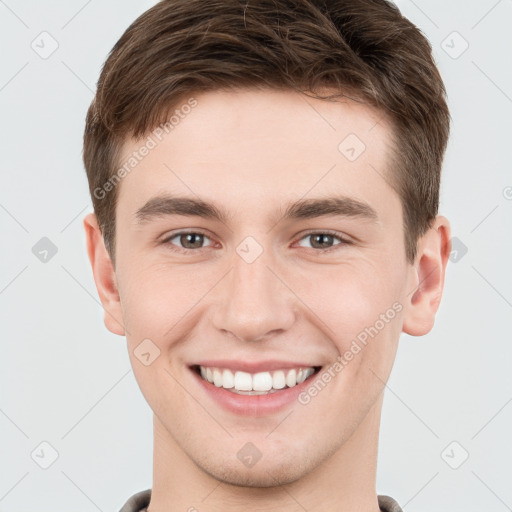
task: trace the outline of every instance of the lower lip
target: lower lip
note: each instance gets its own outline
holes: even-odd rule
[[[260,395],[243,395],[232,392],[222,387],[218,387],[202,378],[192,367],[190,369],[193,375],[208,395],[222,407],[227,410],[234,413],[246,416],[258,416],[267,415],[281,411],[292,403],[296,402],[300,393],[309,387],[319,372],[318,371],[303,382],[290,388],[284,388],[283,390],[272,393]]]

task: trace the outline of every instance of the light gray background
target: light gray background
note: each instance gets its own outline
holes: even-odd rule
[[[30,1],[0,0],[0,32],[2,55],[0,82],[2,185],[0,191],[1,256],[0,291],[1,336],[0,375],[0,511],[31,511],[42,510],[86,512],[118,510],[131,494],[152,486],[152,417],[132,374],[124,339],[107,332],[86,253],[82,219],[91,207],[81,155],[84,120],[102,64],[111,48],[130,23],[154,1]],[[395,497],[407,512],[472,511],[500,512],[512,509],[511,433],[512,419],[511,335],[512,291],[512,175],[510,166],[512,103],[511,36],[512,0],[452,1],[401,0],[398,6],[429,37],[448,91],[453,124],[444,170],[440,212],[451,220],[453,233],[469,250],[449,264],[444,298],[433,331],[422,339],[402,335],[397,359],[389,382],[383,411],[377,490]],[[44,264],[31,251],[42,237],[48,237],[59,251]],[[30,45],[51,49],[51,40],[39,34],[46,30],[60,46],[45,60]],[[58,452],[58,459],[46,470],[38,465],[50,462],[51,453],[44,440]],[[463,458],[466,450],[470,457],[456,470]],[[466,40],[470,47],[461,55]]]

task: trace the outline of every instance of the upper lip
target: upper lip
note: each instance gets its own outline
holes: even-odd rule
[[[303,368],[312,367],[316,368],[321,366],[309,363],[289,361],[270,360],[260,361],[253,361],[231,360],[224,359],[220,360],[206,360],[200,361],[190,366],[196,366],[213,367],[227,369],[234,371],[244,371],[250,373],[255,373],[282,369]]]

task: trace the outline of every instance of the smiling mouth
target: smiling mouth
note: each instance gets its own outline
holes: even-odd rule
[[[229,369],[216,367],[206,367],[198,365],[194,365],[190,368],[204,380],[217,387],[223,388],[236,394],[247,395],[262,395],[274,393],[288,389],[300,384],[309,379],[320,371],[320,366],[301,367],[263,372],[254,373],[250,373],[242,371],[233,371]]]

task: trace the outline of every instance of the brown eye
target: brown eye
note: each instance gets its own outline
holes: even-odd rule
[[[346,240],[339,235],[334,233],[326,232],[314,232],[312,233],[308,233],[300,240],[310,240],[310,244],[311,248],[320,250],[319,251],[332,249],[339,245],[346,245],[350,243],[348,240]],[[339,243],[333,243],[336,239],[339,240]]]
[[[332,235],[324,234],[315,234],[311,235],[308,236],[310,236],[310,240],[312,240],[312,246],[315,248],[320,248],[322,249],[331,247],[332,242],[334,237]]]
[[[178,249],[189,250],[194,250],[203,248],[203,246],[205,239],[209,239],[206,235],[196,232],[181,232],[172,235],[163,241],[164,244],[176,245]],[[171,242],[177,238],[178,243]]]
[[[184,234],[180,235],[180,242],[184,248],[195,249],[201,246],[204,240],[204,236],[200,234],[194,233]]]

